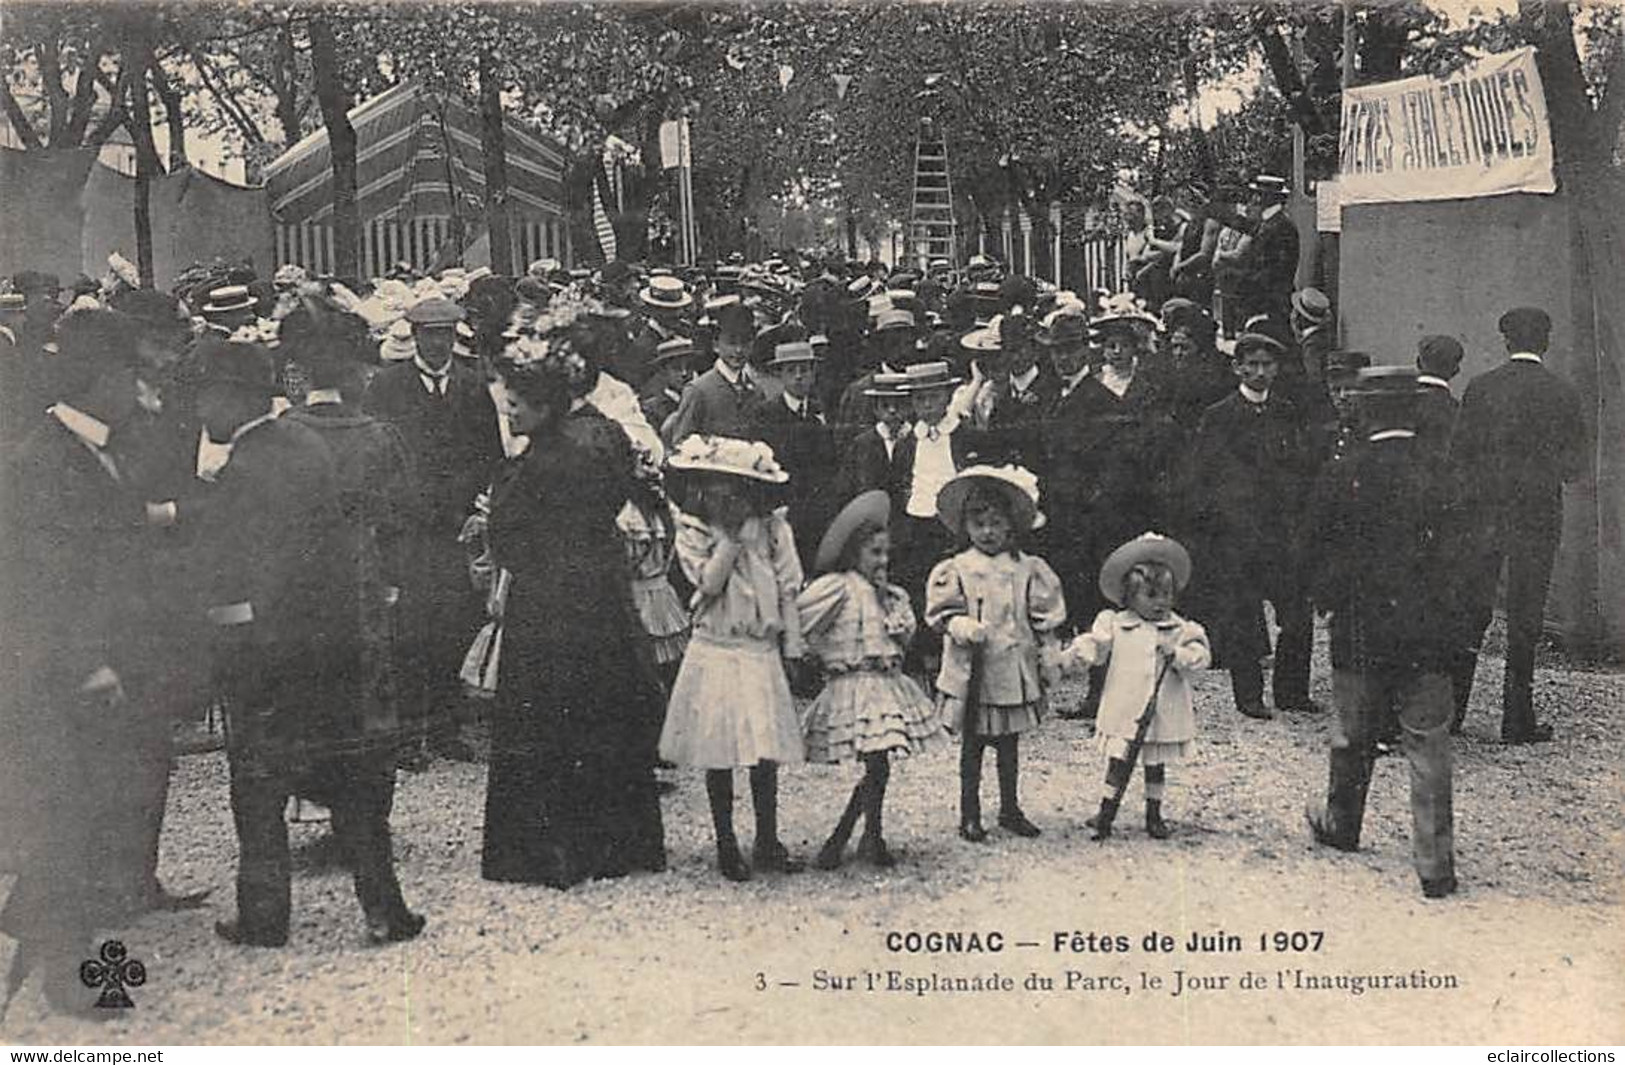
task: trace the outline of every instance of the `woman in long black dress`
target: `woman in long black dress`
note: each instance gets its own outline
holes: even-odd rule
[[[593,323],[584,304],[555,305],[507,348],[498,366],[512,431],[530,439],[525,453],[504,470],[493,492],[488,534],[495,562],[513,575],[504,618],[487,796],[482,874],[487,879],[567,887],[586,879],[666,868],[652,751],[643,735],[662,695],[652,672],[638,654],[640,640],[615,519],[631,490],[632,454],[615,424],[580,402],[597,377]]]

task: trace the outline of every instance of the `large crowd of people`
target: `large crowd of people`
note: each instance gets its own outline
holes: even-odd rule
[[[101,282],[20,273],[0,300],[4,468],[4,819],[20,872],[0,919],[16,950],[6,997],[36,968],[53,1007],[86,1013],[76,967],[90,930],[204,899],[168,893],[155,876],[175,720],[223,704],[231,806],[239,843],[235,917],[216,926],[232,943],[278,947],[290,936],[289,797],[323,805],[349,863],[371,943],[411,939],[425,928],[395,876],[389,819],[398,773],[477,756],[475,717],[489,737],[482,876],[556,886],[666,867],[658,764],[704,770],[721,874],[733,880],[803,867],[778,832],[778,772],[802,761],[861,763],[864,773],[813,864],[835,868],[861,819],[860,859],[891,864],[882,818],[891,758],[954,740],[960,746],[959,836],[980,842],[983,752],[995,752],[1000,830],[1038,836],[1019,799],[1019,741],[1050,713],[1093,720],[1106,771],[1094,836],[1110,838],[1134,766],[1143,768],[1146,833],[1164,838],[1166,773],[1197,737],[1188,675],[1209,666],[1229,671],[1236,711],[1253,719],[1312,712],[1310,662],[1316,616],[1329,614],[1336,717],[1328,796],[1307,813],[1316,840],[1355,849],[1373,758],[1389,744],[1410,758],[1417,872],[1428,897],[1454,892],[1450,732],[1460,731],[1501,565],[1507,564],[1508,649],[1501,735],[1510,744],[1550,739],[1531,696],[1533,654],[1561,523],[1561,484],[1580,475],[1586,453],[1577,393],[1541,364],[1551,320],[1531,307],[1501,317],[1509,361],[1452,394],[1464,350],[1441,321],[1413,353],[1340,350],[1329,298],[1292,284],[1296,234],[1281,212],[1285,184],[1263,175],[1243,190],[1152,209],[1131,293],[1072,292],[1005,271],[987,256],[898,267],[797,254],[666,268],[612,260],[592,270],[539,260],[517,278],[458,268],[357,282],[217,263],[187,272],[168,293],[141,287],[117,257]],[[735,768],[746,768],[755,828],[748,861],[734,831]],[[1050,705],[1056,678],[1070,671],[1087,695]]]

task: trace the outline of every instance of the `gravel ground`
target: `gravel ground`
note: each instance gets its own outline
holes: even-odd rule
[[[702,780],[685,773],[665,803],[669,873],[583,885],[569,892],[486,883],[477,877],[484,767],[444,763],[401,780],[394,819],[400,872],[410,903],[430,917],[426,936],[410,944],[368,950],[347,876],[332,863],[323,825],[296,825],[295,926],[288,950],[231,948],[211,935],[213,920],[231,914],[234,849],[221,754],[182,758],[172,791],[161,874],[173,890],[213,887],[212,911],[147,917],[122,936],[150,973],[134,1010],[103,1026],[47,1017],[31,987],[0,1026],[0,1043],[59,1044],[745,1042],[1269,1042],[1618,1043],[1625,1040],[1625,944],[1620,933],[1624,674],[1543,664],[1535,700],[1560,737],[1550,745],[1506,749],[1496,743],[1501,660],[1486,656],[1467,732],[1455,749],[1459,896],[1424,901],[1409,863],[1407,784],[1402,757],[1379,762],[1360,854],[1330,852],[1309,845],[1301,809],[1324,788],[1329,713],[1252,722],[1231,711],[1226,674],[1207,673],[1196,686],[1203,745],[1192,763],[1172,769],[1168,811],[1175,838],[1151,842],[1138,824],[1139,779],[1131,787],[1118,836],[1099,846],[1082,823],[1097,802],[1102,768],[1085,723],[1052,719],[1023,750],[1023,803],[1045,835],[1031,842],[994,830],[987,845],[966,845],[955,836],[957,780],[952,748],[897,764],[888,803],[888,837],[902,862],[885,874],[855,862],[840,871],[730,885],[715,872]],[[855,779],[848,770],[806,767],[783,774],[781,812],[785,840],[810,858]],[[1427,971],[1454,988],[1372,991],[1277,989],[1278,971],[1323,974]],[[929,955],[888,952],[886,932],[941,930],[1004,934],[1003,952]],[[884,989],[887,969],[910,975],[1008,975],[1014,990],[973,994],[865,990],[871,972]],[[1220,928],[1243,937],[1242,954],[1145,954],[1141,938],[1153,929],[1183,939]],[[1324,932],[1318,952],[1259,954],[1257,937],[1280,929]],[[1053,950],[1055,932],[1129,936],[1129,953]],[[1229,976],[1225,988],[1172,991],[1176,973]],[[857,978],[857,991],[815,988],[816,971]],[[1315,698],[1331,704],[1323,644],[1317,653]],[[1022,987],[1029,974],[1058,981],[1054,991]],[[1264,974],[1266,991],[1239,986],[1247,971]],[[1102,976],[1128,981],[1105,991],[1082,989]],[[748,803],[738,817],[748,841]]]

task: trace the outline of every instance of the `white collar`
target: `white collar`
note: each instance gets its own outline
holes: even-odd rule
[[[1261,404],[1267,401],[1269,394],[1269,390],[1267,389],[1261,392],[1254,390],[1244,383],[1240,383],[1239,388],[1240,392],[1246,401],[1255,404]]]
[[[681,401],[682,393],[678,390],[668,387],[662,389],[665,396],[675,401]]]
[[[780,394],[785,405],[791,412],[799,415],[809,410],[808,400],[804,398],[798,399],[786,391]]]
[[[1089,378],[1091,370],[1086,364],[1078,373],[1065,379],[1063,385],[1063,391],[1069,394],[1086,380]]]
[[[719,357],[713,365],[716,370],[729,385],[736,386],[742,381],[749,383],[750,377],[748,364],[736,372],[723,360]]]
[[[1445,380],[1436,376],[1430,375],[1419,375],[1417,379],[1419,385],[1429,386],[1449,390],[1449,383]]]
[[[313,406],[323,404],[339,404],[343,402],[339,389],[310,389],[305,398],[305,406]]]
[[[1267,220],[1272,218],[1284,209],[1284,205],[1279,203],[1273,203],[1261,212],[1261,220]]]
[[[241,425],[233,432],[228,444],[233,445],[243,436],[250,431],[259,426],[274,420],[277,416],[276,412],[269,411],[264,414]]]
[[[1032,385],[1039,373],[1039,369],[1036,364],[1020,377],[1012,376],[1010,382],[1013,390],[1024,392]]]
[[[415,354],[412,360],[420,375],[438,380],[449,379],[454,360],[448,362],[442,370],[437,371],[427,366],[420,356]]]
[[[88,445],[98,450],[106,448],[110,435],[110,427],[98,419],[68,404],[59,402],[48,409],[48,413],[55,417],[63,426]]]
[[[882,440],[887,442],[891,442],[896,438],[888,424],[882,421],[876,423],[875,430]]]
[[[959,415],[950,410],[935,426],[929,426],[922,422],[916,423],[913,430],[917,438],[922,440],[929,439],[933,430],[941,437],[946,437],[950,435],[958,428],[960,421]]]
[[[1392,429],[1380,431],[1372,434],[1368,437],[1368,442],[1375,442],[1398,439],[1412,439],[1417,435],[1413,430],[1403,429]]]
[[[1509,358],[1514,361],[1531,362],[1539,364],[1544,362],[1541,355],[1530,352],[1516,352],[1510,354]]]

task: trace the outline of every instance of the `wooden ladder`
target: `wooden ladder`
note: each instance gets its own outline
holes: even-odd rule
[[[945,259],[954,270],[958,267],[958,243],[946,143],[936,123],[929,117],[920,119],[916,149],[910,227],[911,253],[922,273],[932,260]]]

